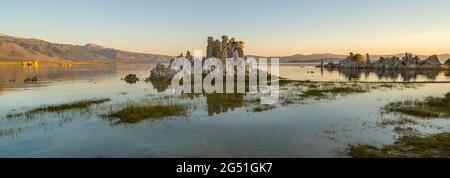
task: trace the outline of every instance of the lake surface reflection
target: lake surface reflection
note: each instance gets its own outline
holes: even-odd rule
[[[450,71],[446,70],[402,70],[398,71],[392,70],[375,70],[353,69],[323,69],[317,68],[312,65],[304,64],[280,64],[280,75],[287,78],[294,80],[301,80],[324,81],[370,81],[403,81],[407,82],[414,81],[450,81]]]
[[[371,143],[377,145],[391,143],[398,137],[391,126],[379,127],[379,119],[395,117],[394,115],[381,113],[379,109],[389,102],[429,96],[441,96],[450,91],[450,84],[420,84],[412,86],[388,87],[383,86],[373,87],[362,92],[321,96],[306,96],[304,90],[308,88],[315,88],[323,84],[283,84],[280,103],[273,106],[260,105],[256,96],[252,94],[211,94],[174,96],[168,89],[154,87],[151,83],[139,82],[135,84],[128,84],[120,79],[132,72],[142,79],[150,75],[150,69],[156,65],[75,65],[69,68],[43,65],[38,68],[25,68],[13,65],[0,65],[0,157],[346,157],[346,146],[351,143]],[[449,71],[420,71],[399,73],[372,71],[335,71],[321,70],[308,65],[288,65],[284,64],[280,66],[281,76],[296,80],[329,81],[347,81],[352,80],[373,81],[449,81]],[[122,108],[127,105],[140,103],[163,104],[182,104],[188,106],[188,115],[171,117],[154,120],[144,120],[131,124],[118,124],[101,116],[105,113]],[[43,105],[66,103],[90,98],[111,98],[110,102],[96,105],[86,109],[52,113],[41,113],[31,117],[7,118],[8,113],[22,112]],[[425,133],[436,133],[450,130],[450,122],[446,119],[421,120],[419,125],[411,126]],[[37,76],[38,82],[23,82],[28,78]]]

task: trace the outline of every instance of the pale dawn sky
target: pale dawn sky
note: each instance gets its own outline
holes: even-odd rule
[[[138,52],[161,54],[176,55],[183,51],[205,48],[208,35],[217,38],[224,34],[246,41],[246,54],[262,55],[266,56],[321,53],[332,53],[345,54],[351,51],[362,53],[381,54],[390,54],[408,51],[418,54],[433,54],[450,53],[450,1],[446,0],[125,0],[1,0],[0,5],[1,28],[0,32],[12,36],[43,39],[52,42],[84,45],[89,42],[108,47]]]

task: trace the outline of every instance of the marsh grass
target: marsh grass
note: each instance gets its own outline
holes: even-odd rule
[[[408,115],[421,117],[428,118],[446,118],[450,117],[450,92],[443,97],[434,97],[430,96],[422,100],[410,100],[399,102],[393,102],[386,105],[381,110],[388,113],[400,113]]]
[[[112,120],[117,119],[119,120],[115,124],[125,123],[130,124],[138,123],[142,121],[147,119],[156,120],[168,117],[179,116],[186,116],[187,112],[187,108],[182,105],[163,105],[141,104],[131,104],[120,110],[119,111],[111,112],[104,116]]]
[[[401,137],[397,141],[392,144],[384,146],[380,148],[370,145],[366,144],[350,145],[349,152],[349,156],[357,158],[433,158],[437,157],[442,158],[450,158],[450,133],[442,133],[434,135],[426,136],[420,136],[414,135]]]
[[[0,139],[1,137],[10,136],[15,137],[22,133],[23,131],[23,129],[21,128],[0,128]]]
[[[252,109],[253,112],[262,112],[271,110],[276,108],[277,107],[273,105],[269,105],[263,104],[264,105],[260,105]]]
[[[417,84],[401,83],[371,83],[349,82],[324,82],[302,81],[298,81],[280,80],[280,87],[283,92],[281,98],[283,106],[284,105],[299,103],[308,103],[308,101],[323,100],[331,100],[341,96],[341,97],[356,94],[367,93],[376,90],[392,89],[417,88],[418,86]]]
[[[8,118],[18,117],[25,116],[31,116],[36,114],[49,112],[52,113],[56,113],[63,112],[69,110],[80,109],[84,109],[88,108],[93,105],[100,104],[107,102],[108,102],[112,99],[106,98],[102,98],[104,99],[93,99],[77,101],[68,103],[60,104],[46,105],[42,106],[26,111],[22,113],[11,113],[6,116]]]
[[[402,118],[404,117],[397,119],[384,119],[378,122],[377,125],[381,126],[398,125],[414,125],[418,124],[416,120],[409,118]]]

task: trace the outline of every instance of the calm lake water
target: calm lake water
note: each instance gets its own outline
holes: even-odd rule
[[[160,88],[154,88],[151,83],[139,82],[135,84],[128,84],[120,79],[132,72],[142,79],[150,75],[150,69],[156,65],[76,65],[69,67],[42,65],[36,68],[11,65],[0,65],[0,157],[232,157],[346,157],[347,145],[353,143],[368,143],[378,145],[392,143],[399,135],[393,131],[393,126],[381,126],[377,123],[382,119],[400,116],[380,113],[380,108],[390,102],[432,96],[441,96],[450,91],[450,84],[421,84],[415,87],[378,89],[363,93],[344,95],[322,100],[309,100],[302,102],[277,105],[265,112],[254,112],[255,104],[250,94],[234,96],[232,103],[227,96],[212,95],[189,97],[176,96],[168,97],[171,93]],[[284,64],[280,66],[281,77],[297,80],[330,81],[450,81],[450,71],[410,71],[401,73],[373,71],[335,71],[317,69],[310,65]],[[101,116],[101,115],[131,103],[146,103],[165,104],[182,103],[190,106],[187,116],[173,117],[157,120],[146,120],[133,124],[118,124]],[[110,102],[94,106],[87,110],[56,113],[43,113],[31,118],[6,118],[9,113],[22,112],[42,105],[57,104],[94,98],[112,98]],[[450,132],[450,123],[448,119],[420,120],[418,125],[411,126],[425,133]],[[38,77],[38,82],[24,82],[26,78]],[[285,87],[286,95],[294,89]]]

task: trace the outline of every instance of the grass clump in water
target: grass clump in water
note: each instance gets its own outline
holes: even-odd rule
[[[264,104],[262,105],[260,105],[254,108],[253,107],[253,112],[262,112],[271,110],[276,108],[276,106]]]
[[[181,105],[166,105],[168,106],[160,105],[152,105],[130,105],[116,112],[112,112],[106,115],[106,117],[111,118],[116,118],[120,120],[116,123],[129,123],[131,124],[140,122],[144,120],[150,119],[155,120],[167,117],[178,116],[185,116],[187,108]]]
[[[424,137],[415,135],[402,137],[392,144],[383,146],[382,148],[378,148],[374,146],[366,144],[350,145],[350,149],[349,155],[356,158],[437,158],[446,158],[450,157],[450,133],[443,133]]]
[[[411,100],[400,102],[395,102],[387,104],[383,109],[384,111],[389,113],[392,112],[402,113],[407,115],[423,117],[427,118],[438,117],[442,118],[446,117],[450,117],[450,92],[443,97],[426,97],[423,101],[417,100],[411,101]]]
[[[402,118],[398,119],[386,119],[379,122],[377,124],[381,126],[396,125],[408,125],[406,124],[414,125],[419,124],[414,119],[406,118]]]
[[[102,98],[104,99],[94,99],[84,100],[67,103],[61,104],[57,104],[49,105],[38,107],[22,113],[8,114],[7,117],[8,118],[24,116],[29,116],[40,113],[49,112],[63,112],[68,110],[79,109],[84,109],[88,108],[93,105],[100,104],[107,102],[108,102],[112,99],[106,98]]]
[[[367,92],[367,90],[363,88],[356,86],[355,87],[349,86],[338,86],[328,87],[328,86],[324,88],[313,87],[315,88],[310,88],[310,87],[305,91],[304,91],[302,96],[305,97],[323,97],[329,95],[327,94],[336,95],[344,95],[356,93],[362,93]]]

